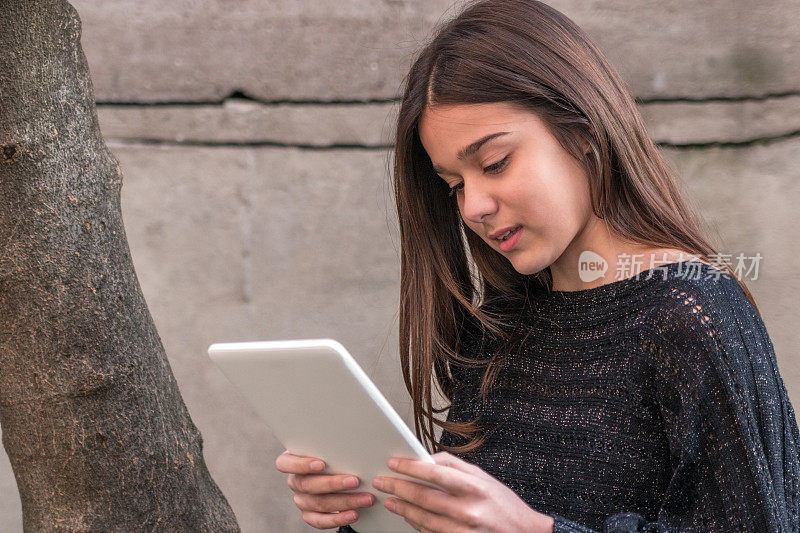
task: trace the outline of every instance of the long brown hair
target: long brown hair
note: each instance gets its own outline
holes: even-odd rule
[[[633,244],[680,249],[705,260],[717,252],[702,235],[696,217],[683,200],[675,172],[653,143],[627,86],[586,34],[568,17],[546,4],[533,0],[485,0],[469,2],[457,17],[442,24],[430,42],[418,53],[407,75],[396,128],[393,180],[401,243],[401,284],[399,326],[399,349],[405,384],[412,398],[416,434],[428,448],[465,452],[480,446],[484,439],[476,420],[469,422],[442,421],[433,416],[447,409],[433,406],[434,385],[448,402],[453,390],[451,364],[476,364],[475,360],[459,355],[458,341],[467,321],[474,320],[506,341],[488,363],[481,384],[481,395],[485,398],[508,346],[513,342],[507,315],[493,311],[487,304],[495,298],[526,298],[530,283],[551,290],[552,278],[549,267],[533,275],[523,275],[464,224],[456,203],[448,196],[446,183],[438,178],[418,134],[418,123],[426,106],[506,102],[538,114],[563,147],[585,166],[588,178],[593,211],[616,236]],[[444,446],[435,440],[434,425],[472,440],[463,446]],[[738,280],[749,301],[758,310],[748,288]],[[592,148],[587,155],[579,140],[586,140]],[[720,267],[736,278],[730,265]]]

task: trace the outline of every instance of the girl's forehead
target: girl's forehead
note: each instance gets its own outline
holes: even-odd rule
[[[492,129],[500,129],[539,128],[543,127],[543,122],[535,112],[504,102],[493,102],[476,104],[454,104],[426,106],[420,116],[418,127],[421,136],[436,131],[445,131],[451,134],[456,134],[461,132],[472,133],[478,130],[485,131]]]
[[[513,120],[518,120],[524,117],[525,112],[503,102],[495,102],[491,103],[469,104],[453,104],[426,106],[420,118],[420,123],[429,122],[458,125],[498,125]]]
[[[532,111],[522,110],[503,103],[489,103],[485,104],[472,104],[442,105],[425,108],[418,123],[418,132],[421,140],[426,149],[441,147],[449,147],[456,144],[470,143],[484,136],[502,131],[509,132],[526,131],[526,136],[531,135],[536,138],[547,134],[545,125]]]

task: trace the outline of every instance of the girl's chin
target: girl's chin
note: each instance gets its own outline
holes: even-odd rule
[[[531,275],[539,272],[544,269],[548,265],[542,265],[535,261],[531,261],[530,258],[525,258],[517,255],[512,258],[508,258],[514,268],[519,274],[526,275]]]

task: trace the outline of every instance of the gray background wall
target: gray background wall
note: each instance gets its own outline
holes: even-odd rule
[[[231,503],[245,532],[308,531],[273,460],[283,449],[205,355],[212,342],[290,338],[335,337],[348,347],[408,421],[410,412],[397,361],[398,242],[388,185],[392,122],[401,81],[413,53],[440,18],[454,13],[450,0],[174,0],[74,0],[83,22],[83,46],[91,68],[103,134],[123,168],[122,209],[136,270],[189,411],[204,437],[207,465]],[[735,0],[561,0],[549,2],[585,28],[623,76],[638,99],[652,135],[683,176],[687,196],[705,218],[723,253],[763,254],[758,280],[747,282],[761,308],[793,404],[800,407],[800,342],[796,335],[800,293],[796,209],[800,193],[800,33],[800,3],[790,0],[768,0],[757,3]],[[20,505],[11,468],[3,453],[0,462],[0,531],[20,531]]]

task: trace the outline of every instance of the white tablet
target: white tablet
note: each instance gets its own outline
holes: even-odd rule
[[[325,459],[327,467],[324,473],[336,474],[347,473],[357,475],[362,482],[358,488],[349,492],[371,492],[377,499],[371,508],[358,508],[359,519],[351,525],[358,533],[396,533],[414,531],[402,517],[384,509],[383,504],[388,495],[372,488],[372,480],[377,476],[405,477],[388,469],[386,463],[391,456],[419,459],[430,463],[434,462],[427,451],[354,359],[340,343],[331,339],[297,340],[226,343],[212,344],[208,349],[209,356],[264,420],[284,447],[294,454]],[[287,505],[293,505],[287,492]]]

